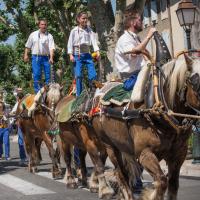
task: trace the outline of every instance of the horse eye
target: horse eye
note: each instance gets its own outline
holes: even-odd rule
[[[191,76],[189,80],[194,84],[198,83],[199,81],[199,76],[196,72],[192,77]]]
[[[198,74],[196,73],[189,79],[189,83],[192,84],[192,87],[197,93],[200,87],[200,79]]]

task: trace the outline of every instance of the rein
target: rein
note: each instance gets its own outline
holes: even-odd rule
[[[200,115],[200,111],[189,104],[187,103],[184,104],[189,107],[199,115]]]

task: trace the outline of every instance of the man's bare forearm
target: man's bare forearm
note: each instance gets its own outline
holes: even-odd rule
[[[54,56],[54,50],[52,50],[54,49],[50,50],[50,59],[53,60]]]
[[[24,57],[24,61],[27,62],[29,61],[29,59],[28,55],[30,51],[30,49],[29,48],[25,48]]]
[[[28,55],[30,51],[30,49],[29,48],[25,48],[25,52],[24,55],[27,56],[28,56]]]

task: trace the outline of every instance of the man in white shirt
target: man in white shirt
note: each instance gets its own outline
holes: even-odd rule
[[[123,35],[120,37],[116,45],[115,54],[115,65],[123,80],[124,79],[128,78],[133,74],[138,73],[144,65],[145,63],[144,59],[142,55],[130,54],[124,54],[127,52],[132,50],[136,50],[140,51],[145,50],[146,46],[156,30],[155,28],[150,28],[146,38],[141,42],[138,36],[137,35],[141,30],[142,32],[142,21],[141,17],[139,13],[135,13],[135,15],[130,17],[127,17],[124,22],[125,31]]]
[[[76,20],[77,19],[78,26],[77,26],[71,30],[68,42],[68,53],[70,57],[70,61],[74,62],[74,71],[76,82],[76,95],[78,96],[81,94],[82,90],[83,69],[84,65],[86,68],[87,66],[88,76],[90,87],[92,87],[92,81],[95,80],[97,75],[96,72],[92,57],[90,53],[90,46],[93,46],[94,51],[97,55],[97,60],[100,56],[99,47],[98,48],[96,36],[95,34],[90,27],[87,26],[88,17],[87,12],[82,12],[78,13]]]
[[[122,79],[125,79],[130,78],[124,82],[124,89],[127,90],[131,90],[134,86],[135,83],[137,79],[138,74],[141,69],[145,64],[145,61],[142,55],[130,54],[125,54],[126,52],[134,50],[139,51],[145,50],[146,46],[156,30],[155,28],[150,28],[146,38],[141,42],[138,36],[137,35],[142,29],[142,21],[141,17],[139,13],[135,13],[135,14],[131,16],[126,18],[124,22],[124,26],[125,30],[124,34],[120,37],[116,45],[115,54],[115,65],[117,69],[120,74]],[[140,191],[142,187],[142,182],[140,178],[138,178],[134,187],[134,191]]]
[[[42,85],[40,81],[42,76],[41,71],[42,73],[42,67],[43,67],[45,75],[45,83],[48,84],[50,80],[50,72],[51,72],[50,68],[50,64],[53,64],[53,58],[55,47],[53,36],[49,33],[47,31],[47,21],[43,19],[41,20],[40,20],[38,24],[39,26],[39,30],[32,32],[29,37],[27,41],[25,46],[24,61],[26,62],[30,61],[29,60],[28,54],[31,49],[32,59],[32,68],[34,84],[34,90],[36,94],[40,89]]]

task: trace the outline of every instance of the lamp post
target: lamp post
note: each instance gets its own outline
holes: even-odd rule
[[[194,24],[195,20],[195,16],[196,6],[193,5],[192,0],[183,0],[179,3],[178,8],[178,10],[177,8],[176,13],[179,21],[180,27],[181,25],[186,33],[188,49],[189,51],[191,48],[191,43],[190,36],[192,25]]]
[[[177,11],[176,12],[180,25],[181,26],[182,26],[186,34],[187,40],[188,50],[191,50],[191,42],[190,37],[191,29],[195,22],[195,18],[196,6],[193,5],[192,0],[183,0],[179,3]],[[193,146],[192,150],[193,162],[192,162],[193,164],[200,163],[200,129],[198,125],[197,127],[199,128],[194,128],[193,131],[192,146]]]

